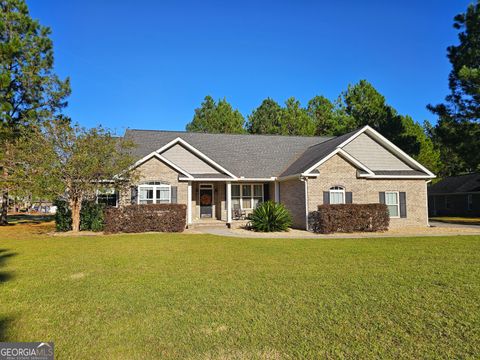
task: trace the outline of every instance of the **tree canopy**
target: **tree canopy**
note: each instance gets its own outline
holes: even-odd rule
[[[21,163],[17,159],[16,143],[23,133],[30,131],[32,126],[61,116],[61,110],[67,105],[66,98],[70,93],[70,84],[68,78],[62,81],[53,71],[54,58],[53,53],[53,46],[50,36],[51,32],[49,28],[40,25],[38,21],[31,19],[25,0],[0,0],[0,156],[0,167],[1,171],[0,184],[3,194],[2,211],[0,221],[2,225],[7,224],[7,214],[8,192],[16,189],[20,186],[11,175],[16,171],[21,171]]]
[[[45,124],[44,129],[37,129],[34,137],[24,138],[24,142],[30,151],[23,152],[40,152],[42,156],[26,157],[25,162],[28,168],[36,170],[29,175],[33,184],[42,184],[44,193],[49,193],[52,198],[63,198],[68,201],[72,214],[72,231],[79,231],[80,215],[83,200],[94,200],[96,190],[103,187],[109,187],[119,189],[128,185],[136,176],[135,170],[130,167],[135,162],[129,151],[134,145],[122,138],[116,137],[107,129],[100,127],[86,129],[65,120],[57,120]]]
[[[220,100],[217,102],[210,96],[206,96],[200,107],[196,109],[194,116],[191,122],[187,124],[186,131],[197,132],[222,133],[245,133],[244,125],[245,121],[241,113],[230,105],[225,98]]]
[[[441,159],[444,165],[442,171],[442,175],[452,175],[480,170],[480,115],[480,0],[473,4],[469,5],[465,13],[457,15],[454,19],[454,28],[458,30],[459,44],[448,47],[447,52],[452,68],[449,77],[450,94],[446,96],[445,103],[427,107],[434,113],[438,115],[438,123],[431,130],[431,134],[441,153]]]

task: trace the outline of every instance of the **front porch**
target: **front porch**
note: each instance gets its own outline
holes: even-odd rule
[[[227,225],[235,227],[239,227],[247,223],[246,218],[259,203],[272,199],[278,201],[278,186],[276,182],[272,181],[206,181],[189,181],[187,189],[187,225],[192,226],[210,226]]]

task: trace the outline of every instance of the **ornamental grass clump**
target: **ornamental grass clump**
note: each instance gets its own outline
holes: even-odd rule
[[[250,216],[251,228],[255,231],[264,232],[287,231],[292,224],[292,218],[290,213],[283,204],[268,201],[259,205]]]

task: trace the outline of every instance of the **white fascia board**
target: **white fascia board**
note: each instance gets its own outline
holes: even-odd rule
[[[371,175],[375,174],[367,167],[359,161],[339,147],[338,146],[335,150],[325,157],[316,163],[304,172],[302,175],[307,176],[315,175],[310,173],[312,171],[328,160],[334,156],[334,155],[339,154],[358,167],[366,172]]]
[[[378,175],[360,174],[359,177],[372,179],[432,179],[436,177],[435,175],[431,176],[432,175]]]
[[[432,178],[437,177],[433,173],[418,162],[386,138],[377,131],[369,126],[365,126],[360,132],[366,132],[373,136],[374,138],[388,148],[393,152],[404,160],[411,165],[418,168]]]
[[[276,180],[280,182],[281,182],[293,179],[300,179],[301,175],[299,174],[294,174],[293,175],[283,176],[285,177],[280,177]]]
[[[197,149],[191,145],[181,138],[177,136],[177,138],[173,140],[156,151],[156,153],[160,154],[174,145],[178,143],[182,144],[185,147],[199,157],[208,162],[212,165],[225,173],[235,179],[237,177],[226,169],[214,161]]]
[[[228,181],[233,183],[250,182],[272,182],[276,181],[276,178],[237,178],[233,179],[227,178],[193,178],[195,177],[190,178],[186,178],[180,177],[179,180],[186,181],[184,180],[199,181],[197,182],[206,181]]]

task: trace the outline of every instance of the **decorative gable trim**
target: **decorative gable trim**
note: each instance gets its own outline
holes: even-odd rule
[[[375,174],[367,167],[359,161],[339,147],[338,146],[335,150],[328,155],[322,159],[305,171],[302,175],[306,176],[315,175],[319,175],[317,174],[312,174],[311,172],[327,161],[334,156],[338,154],[340,155],[353,164],[358,168],[365,171],[368,175],[374,176]]]
[[[339,145],[338,148],[342,148],[363,133],[367,133],[378,142],[397,156],[408,164],[426,173],[426,177],[430,178],[434,178],[436,177],[433,173],[411,157],[398,147],[382,135],[377,131],[371,127],[367,125],[361,129],[356,133]]]
[[[135,168],[141,165],[147,161],[153,158],[157,158],[159,160],[163,162],[185,176],[189,179],[193,179],[193,176],[192,176],[187,172],[186,171],[156,152],[153,152],[138,161],[133,165],[132,164],[131,169]]]
[[[156,153],[160,154],[175,145],[180,144],[200,158],[208,163],[212,166],[223,172],[236,180],[237,177],[222,166],[197,149],[181,138],[177,136],[177,138],[168,143],[156,151]]]

